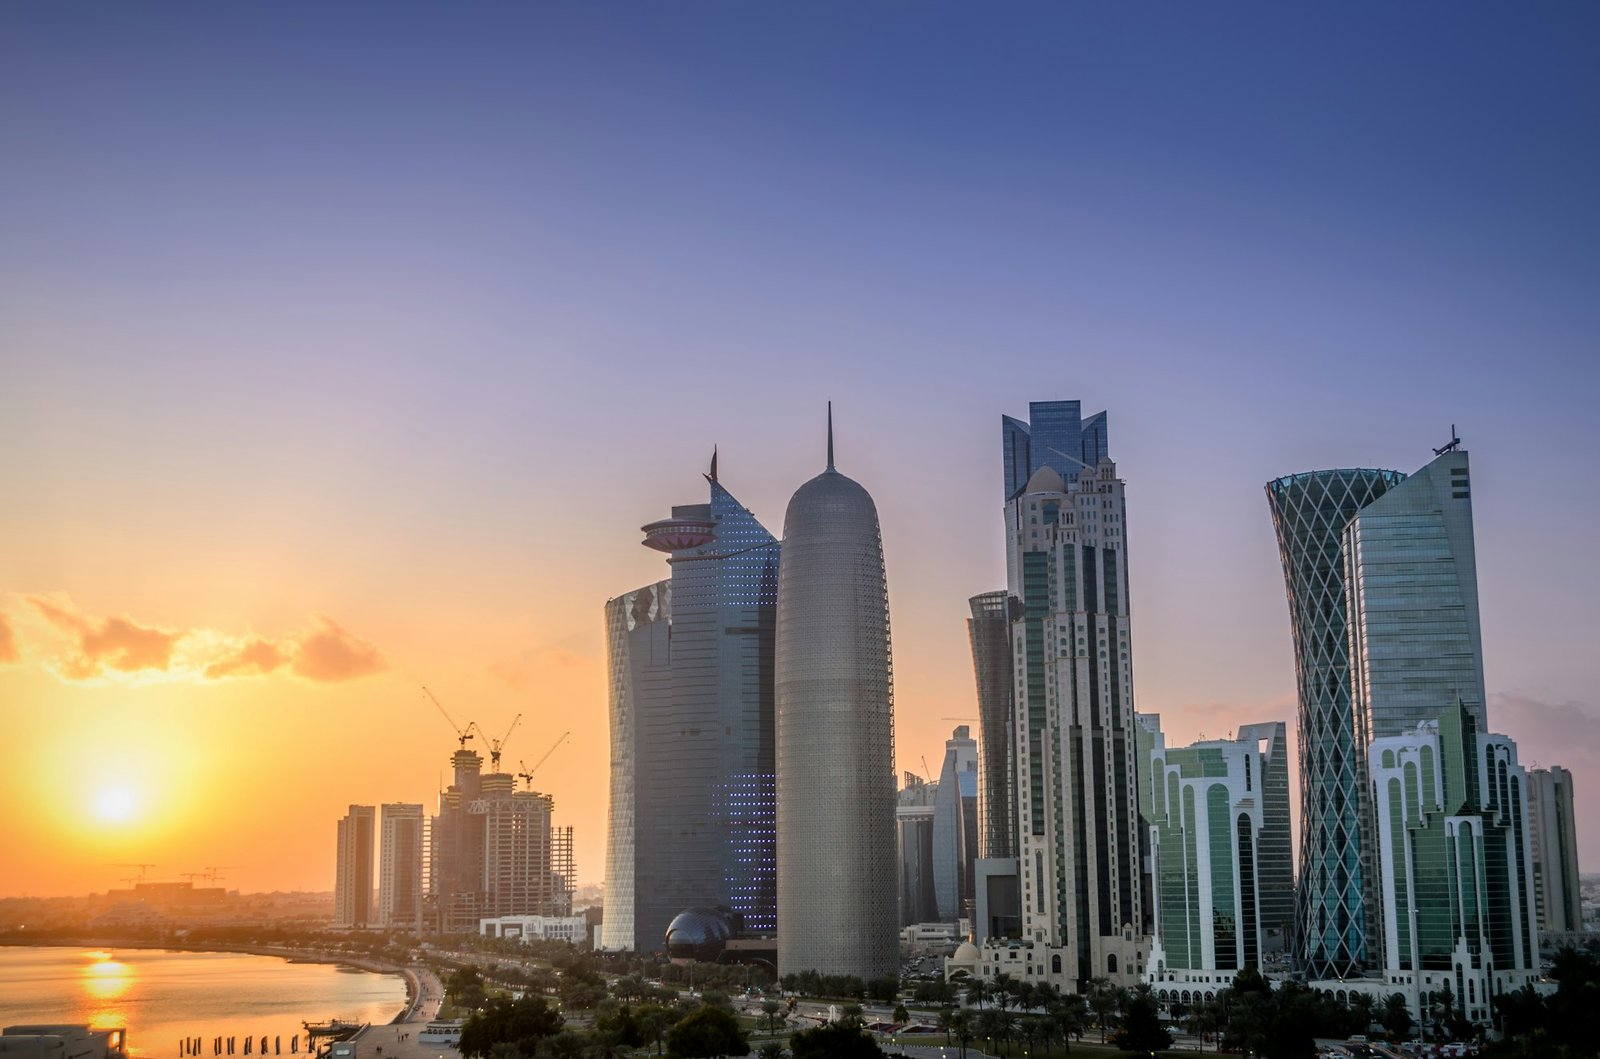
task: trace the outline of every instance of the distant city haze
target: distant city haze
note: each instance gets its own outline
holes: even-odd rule
[[[967,600],[1004,586],[1000,419],[1057,398],[1108,409],[1126,495],[1136,710],[1157,714],[1172,746],[1296,716],[1294,655],[1265,482],[1314,468],[1421,468],[1456,430],[1470,451],[1487,714],[1527,764],[1572,770],[1582,864],[1600,869],[1599,473],[1600,69],[1591,59],[1600,8],[1535,5],[1171,8],[810,6],[127,6],[86,9],[36,3],[0,9],[4,195],[0,195],[0,778],[0,894],[72,895],[204,871],[228,889],[333,889],[336,822],[352,804],[436,803],[458,736],[420,689],[497,739],[521,713],[501,767],[532,774],[574,836],[579,881],[603,879],[609,773],[605,600],[666,576],[638,529],[701,492],[714,444],[722,483],[770,529],[823,460],[825,403],[831,398],[842,469],[870,490],[881,522],[893,627],[896,768],[923,774],[957,724],[978,726]]]

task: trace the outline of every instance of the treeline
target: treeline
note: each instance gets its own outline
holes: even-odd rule
[[[868,980],[852,975],[819,974],[816,970],[785,974],[778,981],[784,991],[815,997],[844,999],[869,1000],[887,1004],[896,1001],[901,983],[897,976],[885,976]]]

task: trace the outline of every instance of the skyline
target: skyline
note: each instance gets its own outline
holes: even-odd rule
[[[1324,467],[1421,468],[1455,425],[1470,450],[1489,717],[1529,766],[1563,765],[1576,776],[1581,862],[1600,862],[1600,704],[1588,651],[1600,632],[1600,571],[1587,555],[1600,501],[1587,454],[1600,439],[1588,397],[1600,380],[1599,282],[1600,73],[1585,57],[1596,13],[1541,5],[1528,18],[1482,5],[1313,13],[1016,9],[1010,16],[821,7],[807,16],[716,7],[694,18],[644,8],[420,9],[124,10],[80,14],[39,4],[0,11],[0,100],[0,133],[20,149],[0,210],[0,474],[0,705],[20,764],[1,776],[0,847],[31,852],[3,881],[12,893],[75,894],[117,886],[116,862],[155,861],[163,877],[228,863],[230,888],[331,888],[333,824],[349,804],[436,801],[455,741],[419,688],[496,734],[524,712],[506,763],[533,762],[572,727],[535,782],[573,827],[581,882],[603,876],[606,796],[605,600],[661,577],[637,530],[695,488],[715,445],[727,485],[769,528],[820,461],[823,403],[835,400],[839,465],[878,501],[894,625],[897,770],[921,772],[959,718],[976,718],[967,599],[1005,585],[997,427],[1033,400],[1077,399],[1111,412],[1129,505],[1135,709],[1160,715],[1173,745],[1295,715],[1293,646],[1264,483]]]

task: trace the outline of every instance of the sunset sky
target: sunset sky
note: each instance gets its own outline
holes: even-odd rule
[[[1137,708],[1162,713],[1171,743],[1295,714],[1289,617],[1262,484],[1280,474],[1332,466],[1421,467],[1456,426],[1471,454],[1491,727],[1517,739],[1523,764],[1565,764],[1577,775],[1583,867],[1600,871],[1600,567],[1593,554],[1600,514],[1600,69],[1595,5],[459,4],[37,4],[0,6],[0,801],[0,895],[102,892],[144,861],[160,879],[222,865],[230,888],[332,889],[335,822],[350,802],[434,801],[456,738],[419,688],[498,735],[521,712],[506,764],[531,763],[571,730],[536,778],[574,827],[581,880],[603,877],[608,756],[603,601],[667,574],[637,527],[706,496],[702,473],[716,444],[722,482],[777,534],[791,491],[822,468],[824,402],[834,400],[839,467],[874,493],[884,528],[894,642],[899,766],[918,772],[975,704],[965,625],[969,595],[1003,586],[999,420],[1037,400],[1072,398],[1109,412],[1112,452],[1127,483]]]

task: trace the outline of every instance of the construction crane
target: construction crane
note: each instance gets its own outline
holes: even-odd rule
[[[456,732],[458,737],[458,741],[461,749],[465,749],[467,742],[473,738],[473,732],[474,722],[469,722],[465,728],[457,724],[427,687],[423,685],[422,690]]]
[[[141,884],[146,881],[146,874],[149,869],[157,866],[152,863],[115,863],[105,865],[106,867],[119,868],[130,868],[138,870],[137,882]]]
[[[568,730],[561,735],[555,743],[535,763],[532,768],[528,768],[525,763],[519,760],[522,771],[517,774],[524,782],[530,791],[532,789],[531,782],[533,773],[570,737],[572,731]]]
[[[244,866],[231,865],[229,866],[206,866],[202,876],[210,882],[214,884],[220,881],[224,878],[223,874],[226,870],[243,867]]]
[[[485,739],[490,745],[491,771],[498,772],[503,746],[508,740],[520,721],[522,714],[518,713],[504,734],[497,740],[484,735]],[[478,732],[483,734],[480,726]]]

